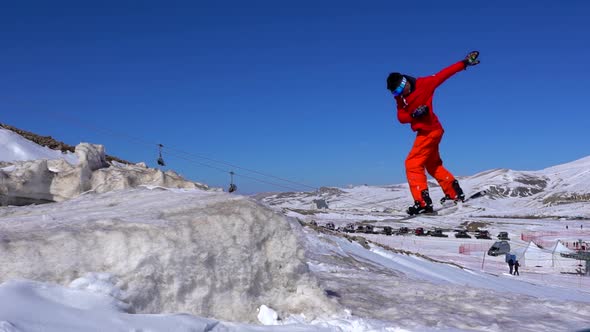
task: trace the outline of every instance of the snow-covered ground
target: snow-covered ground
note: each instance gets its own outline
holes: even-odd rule
[[[64,153],[45,147],[40,146],[7,129],[0,128],[0,161],[26,161],[31,160],[46,159],[50,160],[55,159],[63,159],[74,166],[78,161],[76,155],[72,153]]]
[[[539,254],[534,257],[551,257],[522,267],[520,276],[510,276],[503,256],[493,257],[484,253],[494,240],[456,239],[452,230],[476,225],[490,231],[494,237],[499,231],[507,231],[514,251],[526,248],[531,237],[544,244],[590,239],[589,206],[582,201],[551,206],[541,204],[543,199],[559,192],[584,194],[586,179],[578,164],[552,168],[528,182],[530,187],[504,185],[507,178],[522,179],[523,174],[503,169],[461,180],[466,191],[480,190],[484,183],[499,188],[494,195],[442,211],[440,216],[399,221],[408,198],[405,185],[329,190],[323,193],[292,193],[263,200],[268,208],[250,198],[199,189],[183,189],[143,186],[100,193],[91,192],[63,202],[19,207],[0,207],[0,332],[31,331],[460,331],[575,331],[590,327],[590,277],[561,273],[575,271],[578,261]],[[345,234],[306,225],[314,221],[321,225],[331,222],[340,227],[352,222],[378,226],[442,228],[449,238],[419,237],[413,235]],[[36,148],[5,132],[0,144],[27,151],[27,159],[48,158],[46,153],[35,155]],[[543,190],[513,198],[539,184],[539,178],[547,178]],[[326,199],[330,210],[311,209],[314,199]],[[573,192],[555,186],[553,177],[558,176]],[[12,161],[15,156],[1,149],[0,161]]]

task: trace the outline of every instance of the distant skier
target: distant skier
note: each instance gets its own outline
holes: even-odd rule
[[[413,146],[405,161],[406,173],[412,196],[415,203],[407,209],[407,213],[411,215],[433,212],[433,205],[429,194],[425,170],[438,181],[443,190],[445,197],[441,199],[441,203],[446,200],[463,201],[465,196],[457,180],[443,165],[439,152],[439,147],[444,131],[433,109],[432,101],[435,89],[456,73],[467,68],[478,64],[479,51],[473,51],[467,55],[465,59],[450,66],[431,76],[416,78],[396,72],[390,73],[387,79],[387,89],[391,91],[397,103],[397,116],[401,124],[410,123],[412,130],[418,132]]]
[[[519,277],[519,270],[518,270],[520,265],[518,260],[516,260],[514,264],[514,275],[518,275]]]

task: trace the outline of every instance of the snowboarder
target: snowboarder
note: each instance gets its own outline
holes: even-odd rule
[[[518,269],[520,265],[517,259],[514,264],[514,275],[518,275],[519,277],[519,271]]]
[[[508,262],[509,268],[509,272],[512,276],[513,272],[514,262],[512,258],[511,259],[510,258]]]
[[[463,201],[465,196],[457,180],[443,165],[439,152],[439,147],[444,131],[433,109],[432,100],[436,88],[449,78],[460,71],[472,66],[479,64],[478,51],[473,51],[466,56],[466,58],[450,66],[431,76],[416,78],[396,72],[390,73],[387,79],[387,89],[391,91],[397,103],[397,113],[398,119],[402,124],[411,123],[411,129],[417,133],[413,146],[405,161],[406,175],[415,204],[407,208],[407,214],[433,213],[433,204],[429,194],[425,170],[438,181],[446,196],[441,199],[441,203],[447,200]]]

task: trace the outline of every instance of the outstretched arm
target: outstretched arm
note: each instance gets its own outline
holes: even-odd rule
[[[461,70],[465,69],[469,66],[473,66],[478,64],[481,62],[477,59],[480,53],[477,51],[471,51],[465,58],[465,59],[458,62],[442,70],[438,73],[432,76],[434,82],[435,88],[437,87],[449,78]]]
[[[463,60],[460,61],[450,66],[445,68],[436,74],[432,75],[431,78],[433,80],[435,88],[442,84],[444,82],[449,78],[460,71],[465,69],[467,67],[466,66]]]

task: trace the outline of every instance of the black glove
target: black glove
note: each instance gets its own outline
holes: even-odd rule
[[[417,108],[411,113],[411,117],[414,118],[418,118],[428,114],[429,110],[429,107],[425,105],[422,105]]]
[[[463,61],[466,67],[467,69],[467,67],[476,65],[480,63],[481,62],[477,59],[479,55],[479,51],[473,51],[469,53]]]

